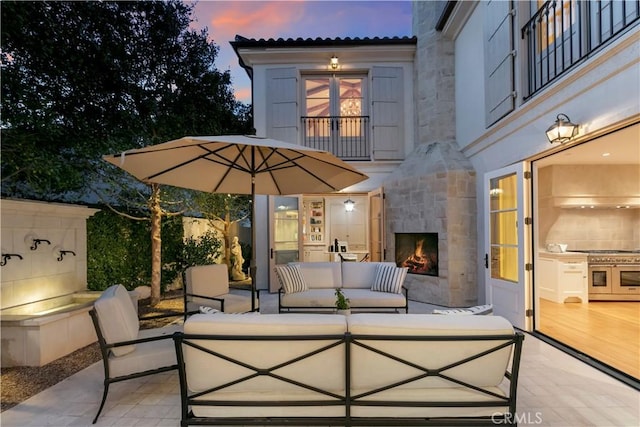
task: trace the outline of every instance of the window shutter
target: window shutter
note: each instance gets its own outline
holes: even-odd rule
[[[515,52],[513,45],[513,17],[515,13],[512,1],[493,0],[486,3],[485,16],[485,97],[486,123],[488,127],[515,109],[515,96],[514,68]]]
[[[299,116],[297,108],[297,91],[298,83],[297,72],[295,68],[291,67],[289,68],[280,68],[268,69],[266,74],[267,78],[267,98],[268,102],[267,121],[267,127],[268,137],[292,143],[298,143],[298,126]]]
[[[373,145],[373,160],[395,160],[404,158],[404,134],[403,130],[404,102],[403,68],[399,67],[372,67],[372,111]]]

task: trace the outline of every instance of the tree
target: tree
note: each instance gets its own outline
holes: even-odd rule
[[[68,199],[70,192],[75,189],[77,197],[87,197],[88,187],[103,193],[102,198],[112,205],[118,199],[105,197],[109,186],[103,178],[115,173],[115,168],[100,160],[100,155],[162,142],[187,135],[246,133],[250,126],[248,107],[236,102],[232,92],[229,72],[219,72],[213,64],[219,48],[207,40],[207,30],[197,32],[190,29],[192,6],[177,0],[135,2],[23,2],[3,1],[0,57],[2,76],[1,126],[2,148],[1,168],[3,195],[48,200]],[[139,209],[152,224],[152,242],[158,245],[152,258],[152,305],[159,299],[161,262],[160,231],[162,216],[181,212],[185,208],[166,196],[160,187],[132,184],[116,188],[122,194],[135,196]]]
[[[251,213],[251,197],[246,195],[215,194],[198,192],[194,197],[195,209],[201,212],[203,216],[207,219],[211,227],[217,231],[223,236],[224,244],[224,262],[230,269],[231,263],[230,257],[231,237],[230,232],[233,224],[239,223],[247,219]]]
[[[94,169],[103,166],[99,158],[103,154],[157,143],[187,135],[237,133],[248,132],[247,107],[234,100],[229,72],[220,72],[213,66],[219,47],[208,41],[206,29],[198,33],[190,29],[192,6],[177,0],[141,2],[23,2],[3,1],[1,34],[2,116],[0,123],[2,135],[2,192],[6,195],[52,199],[71,189],[81,189]]]

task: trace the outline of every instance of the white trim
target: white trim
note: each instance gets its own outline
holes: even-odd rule
[[[86,206],[78,205],[25,200],[2,199],[1,206],[3,215],[7,214],[11,214],[23,216],[25,215],[46,216],[56,215],[62,217],[72,217],[89,218],[101,210],[99,209],[93,209]]]
[[[469,0],[465,1],[460,1],[456,2],[455,6],[441,33],[447,38],[451,40],[455,40],[473,12],[479,3],[479,0]]]
[[[578,98],[584,93],[610,79],[616,75],[639,63],[640,59],[638,56],[621,67],[615,67],[605,74],[599,68],[610,64],[611,58],[618,54],[623,53],[627,49],[637,48],[640,44],[640,29],[611,47],[601,50],[598,55],[578,67],[574,70],[519,106],[512,112],[497,122],[478,138],[461,148],[466,157],[471,158],[477,156],[481,153],[546,116],[553,115],[568,101]],[[574,91],[570,98],[563,98],[559,101],[542,108],[545,102],[549,103],[555,98],[559,97],[558,92],[567,89],[573,84],[584,81],[587,73],[598,71],[600,78],[588,86],[583,87],[580,91]],[[531,153],[522,152],[522,160],[530,157]],[[611,123],[602,123],[603,127]],[[598,129],[589,129],[590,133]],[[496,138],[488,141],[492,137]]]

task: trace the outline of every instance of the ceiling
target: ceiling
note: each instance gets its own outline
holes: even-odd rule
[[[569,164],[640,164],[640,124],[635,124],[619,131],[608,134],[551,155],[537,161],[536,164],[540,167],[552,165]],[[610,153],[606,156],[603,156],[604,153]]]

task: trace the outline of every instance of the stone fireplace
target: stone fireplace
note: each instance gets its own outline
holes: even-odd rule
[[[471,306],[476,304],[478,295],[477,280],[477,240],[476,175],[470,162],[458,148],[455,137],[454,56],[454,42],[446,39],[434,28],[446,2],[414,2],[413,31],[418,40],[416,56],[414,104],[416,108],[416,130],[414,149],[384,183],[385,199],[385,242],[387,250],[386,258],[390,261],[395,260],[395,233],[438,233],[438,276],[410,274],[405,281],[411,299],[424,302],[453,307]]]
[[[408,274],[405,282],[411,299],[434,304],[455,307],[471,306],[477,304],[476,255],[476,221],[475,174],[462,154],[449,144],[432,143],[420,145],[411,155],[385,182],[385,211],[387,260],[395,262],[396,251],[395,233],[438,233],[438,276]]]

